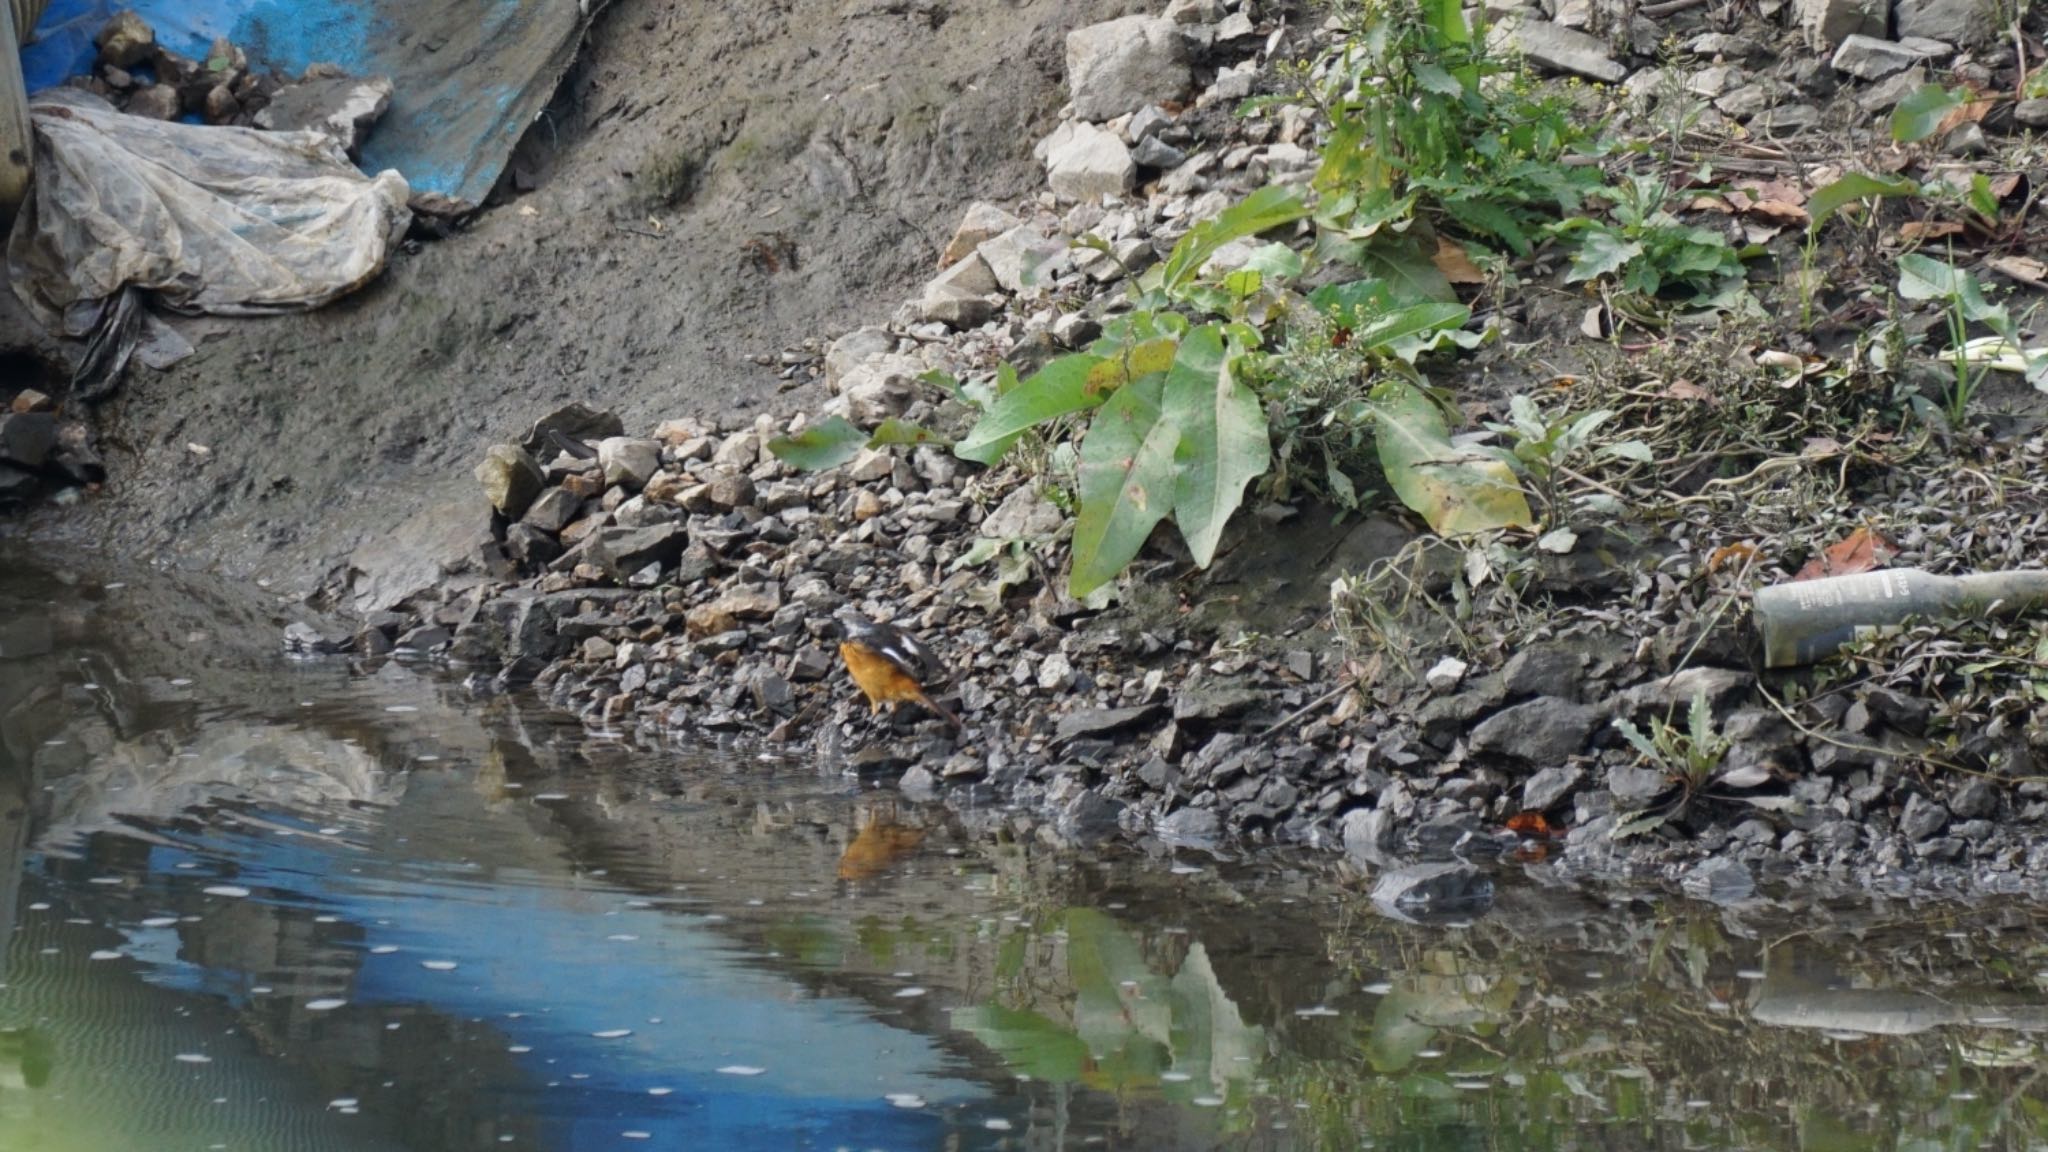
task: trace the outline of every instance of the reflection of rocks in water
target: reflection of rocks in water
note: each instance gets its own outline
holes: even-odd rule
[[[38,776],[48,794],[39,843],[46,847],[70,844],[95,831],[122,826],[124,819],[168,819],[225,801],[253,801],[288,812],[339,809],[355,803],[393,803],[402,795],[402,785],[362,748],[313,731],[220,721],[181,743],[156,733],[136,740],[120,740],[107,728],[80,724],[66,731],[67,744],[49,749],[51,765],[38,758]]]
[[[0,1029],[0,1092],[22,1089],[40,1089],[48,1084],[56,1060],[55,1044],[44,1030],[36,1027]]]

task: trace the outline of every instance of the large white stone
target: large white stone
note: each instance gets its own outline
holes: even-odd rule
[[[1531,63],[1550,70],[1570,73],[1606,83],[1619,83],[1629,71],[1612,57],[1603,41],[1591,35],[1544,21],[1525,18],[1499,24],[1488,36],[1495,48],[1504,47],[1520,53]]]
[[[1015,294],[1049,286],[1052,280],[1072,264],[1064,236],[1049,236],[1039,225],[1026,223],[1019,225],[983,242],[977,250],[1004,291]]]
[[[1883,37],[1888,30],[1889,0],[1796,0],[1796,10],[1809,45],[1817,51],[1832,50],[1852,35]]]
[[[985,241],[1017,226],[1020,222],[1017,217],[997,205],[984,201],[970,204],[939,262],[942,268],[950,268],[972,252]]]
[[[1087,123],[1069,122],[1061,125],[1043,144],[1049,186],[1057,196],[1070,200],[1086,201],[1109,195],[1122,195],[1132,189],[1136,174],[1136,164],[1128,149],[1116,134]]]
[[[993,314],[993,307],[986,297],[999,289],[997,281],[980,254],[969,254],[927,284],[920,302],[920,312],[924,319],[942,322],[956,328],[965,328],[981,324]]]
[[[1149,104],[1178,99],[1187,93],[1192,79],[1186,40],[1177,25],[1169,20],[1139,15],[1089,26],[1070,32],[1065,43],[1068,84],[1076,117],[1099,123],[1136,111]]]

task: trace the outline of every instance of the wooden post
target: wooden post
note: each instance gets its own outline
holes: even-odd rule
[[[16,27],[18,16],[37,16],[43,6],[41,0],[30,0],[25,8],[18,2],[0,2],[0,224],[11,221],[27,192],[31,175],[33,144],[20,56],[21,43],[29,29]]]

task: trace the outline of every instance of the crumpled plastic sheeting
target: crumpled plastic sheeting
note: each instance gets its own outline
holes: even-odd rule
[[[360,287],[378,274],[409,223],[407,182],[394,171],[364,177],[329,138],[313,132],[274,132],[162,122],[120,113],[98,97],[58,88],[30,100],[36,150],[33,186],[7,246],[8,269],[15,291],[47,324],[74,332],[96,326],[87,316],[118,311],[106,303],[125,289],[143,290],[164,307],[181,312],[245,315],[315,308]]]

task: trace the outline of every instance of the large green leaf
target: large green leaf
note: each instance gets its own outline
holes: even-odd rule
[[[1423,390],[1404,380],[1389,375],[1372,392],[1379,460],[1391,487],[1406,506],[1423,516],[1434,532],[1446,536],[1510,527],[1528,527],[1534,519],[1524,494],[1511,471],[1502,461],[1459,450],[1451,443],[1443,413]]]
[[[1079,464],[1080,504],[1074,534],[1069,594],[1079,600],[1114,578],[1138,552],[1153,529],[1171,510],[1174,497],[1174,453],[1180,437],[1179,428],[1160,414],[1164,378],[1150,375],[1117,390],[1096,414],[1081,445]]]
[[[1376,351],[1384,350],[1409,337],[1420,336],[1443,329],[1461,327],[1470,317],[1470,310],[1462,304],[1436,303],[1420,303],[1397,309],[1376,317],[1352,332],[1351,345],[1359,350]]]
[[[1236,379],[1219,324],[1192,329],[1180,344],[1179,354],[1164,382],[1162,400],[1163,418],[1177,426],[1180,435],[1174,454],[1178,473],[1174,486],[1173,515],[1197,565],[1206,568],[1213,558],[1226,523],[1242,502],[1244,486],[1266,472],[1270,462],[1270,436],[1263,408],[1255,394]]]
[[[1572,262],[1566,278],[1567,283],[1590,280],[1619,271],[1631,261],[1643,255],[1645,250],[1640,242],[1625,239],[1618,233],[1602,228],[1587,231]]]
[[[1067,1028],[1036,1012],[1010,1009],[994,1003],[952,1010],[951,1027],[968,1032],[1001,1056],[1013,1072],[1053,1083],[1070,1083],[1080,1080],[1091,1059],[1087,1044]]]
[[[1902,143],[1918,142],[1934,134],[1948,114],[1966,101],[1967,93],[1962,89],[1950,90],[1930,84],[1923,86],[1900,101],[1893,110],[1890,123],[1893,140]]]
[[[1368,275],[1384,282],[1395,300],[1404,303],[1428,301],[1456,302],[1457,297],[1454,289],[1417,238],[1410,236],[1381,235],[1363,245],[1352,257],[1353,262]]]
[[[773,455],[796,468],[813,471],[833,468],[853,460],[868,442],[870,435],[841,417],[833,416],[811,424],[798,434],[771,439],[767,446]]]
[[[974,425],[965,439],[954,447],[957,457],[993,466],[1023,432],[1038,424],[1068,413],[1081,411],[1100,403],[1104,393],[1091,385],[1091,374],[1109,358],[1087,352],[1058,358],[999,397]]]
[[[1309,210],[1298,189],[1284,185],[1267,185],[1213,218],[1195,226],[1178,242],[1162,267],[1160,286],[1170,292],[1194,277],[1215,252],[1231,241],[1257,235],[1306,216]]]
[[[1807,205],[1812,221],[1810,227],[1817,230],[1830,216],[1850,204],[1873,198],[1910,196],[1920,194],[1921,185],[1907,177],[1883,177],[1853,171],[1816,190]]]

